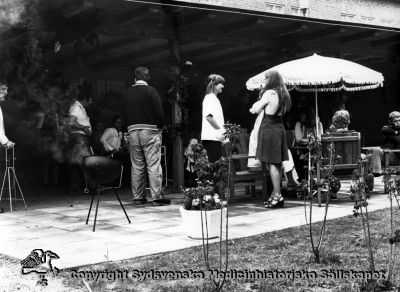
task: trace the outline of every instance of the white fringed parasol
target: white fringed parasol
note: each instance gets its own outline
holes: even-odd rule
[[[338,91],[342,90],[349,91],[356,91],[376,88],[383,85],[384,78],[382,74],[378,72],[356,63],[342,59],[321,56],[314,54],[312,56],[283,63],[269,69],[251,78],[247,81],[246,85],[249,90],[259,89],[264,83],[266,71],[271,70],[276,70],[281,73],[287,86],[293,86],[295,90],[300,91],[318,92],[325,91]]]
[[[252,90],[259,89],[264,85],[265,79],[265,73],[269,70],[277,70],[282,76],[286,85],[291,89],[302,92],[315,92],[316,119],[318,114],[317,92],[338,91],[342,90],[349,91],[357,91],[377,88],[383,85],[384,78],[382,74],[378,72],[356,63],[342,59],[320,56],[316,54],[311,56],[283,63],[260,73],[250,78],[246,83],[247,89]]]

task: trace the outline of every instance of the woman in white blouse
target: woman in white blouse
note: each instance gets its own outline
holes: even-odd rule
[[[222,155],[221,143],[225,140],[224,133],[224,117],[222,107],[217,95],[221,93],[224,87],[225,78],[217,74],[212,74],[208,76],[207,81],[206,94],[203,100],[202,107],[202,124],[201,137],[202,143],[207,152],[209,162],[214,162],[219,160]]]

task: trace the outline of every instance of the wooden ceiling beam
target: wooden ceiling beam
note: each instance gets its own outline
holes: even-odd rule
[[[368,66],[372,64],[383,63],[386,65],[387,64],[393,64],[393,62],[388,62],[388,58],[384,57],[385,58],[373,57],[365,58],[358,61],[359,62],[362,64],[368,64]]]
[[[400,35],[398,34],[396,34],[396,35],[371,41],[370,44],[372,47],[388,45],[389,44],[396,43],[400,42]]]
[[[238,58],[237,61],[235,60],[222,63],[218,64],[211,64],[207,67],[203,67],[203,69],[211,69],[214,71],[227,71],[232,70],[230,71],[237,70],[237,68],[239,68],[244,67],[252,63],[257,62],[259,63],[260,60],[267,57],[261,55],[261,51],[260,54],[256,54],[251,56],[243,56],[242,58]]]
[[[359,58],[362,58],[363,56],[357,53],[344,53],[343,56],[344,59],[351,61],[355,60]]]
[[[68,18],[84,12],[85,10],[93,8],[93,6],[91,2],[86,0],[72,0],[68,1],[64,1],[60,7],[57,7],[63,11],[63,15]]]
[[[214,53],[217,51],[222,50],[226,48],[226,44],[213,44],[204,48],[195,49],[190,51],[186,51],[181,53],[184,58],[189,59],[196,58],[200,56],[203,56]]]
[[[188,32],[180,29],[175,35],[172,30],[167,29],[169,28],[150,26],[144,27],[139,25],[134,28],[129,30],[120,28],[115,28],[101,32],[106,36],[122,37],[126,38],[133,37],[138,38],[166,39],[175,39],[177,36],[181,42],[189,43],[192,42],[219,43],[225,44],[226,46],[231,45],[260,46],[267,46],[272,45],[270,41],[259,35],[251,38],[249,36],[245,37],[241,37],[222,35],[217,32],[211,32],[208,30],[196,30],[196,32]]]
[[[83,58],[89,58],[107,52],[127,45],[133,42],[137,41],[137,39],[133,38],[125,38],[121,39],[103,44],[93,50],[90,50],[85,52],[79,55]],[[71,56],[60,59],[56,61],[58,65],[66,65],[71,60]]]
[[[184,15],[178,18],[178,27],[182,29],[182,28],[186,28],[192,25],[200,23],[204,21],[208,21],[214,17],[214,14],[207,12],[202,11],[202,12],[190,14],[191,15]]]
[[[213,57],[205,59],[205,60],[200,62],[199,66],[206,68],[208,68],[218,66],[218,64],[222,64],[233,61],[237,59],[241,59],[257,55],[264,53],[261,48],[257,47],[255,48],[248,48],[218,56]]]
[[[144,6],[138,8],[130,9],[129,11],[122,14],[114,15],[108,15],[108,16],[104,24],[104,26],[112,26],[119,25],[136,20],[142,17],[146,14],[150,12],[152,6],[148,5],[144,5]]]
[[[369,38],[375,36],[379,36],[379,34],[377,31],[373,30],[366,30],[368,31],[364,31],[356,33],[349,35],[344,36],[339,38],[340,43],[344,43],[348,42],[357,41],[362,39]]]
[[[114,66],[112,65],[117,65],[126,61],[129,62],[130,59],[134,58],[137,63],[147,63],[145,60],[162,53],[169,54],[169,43],[164,43],[166,44],[157,45],[153,47],[140,50],[138,49],[131,53],[119,56],[99,63],[92,65],[92,69],[101,69],[107,67]],[[182,43],[183,47],[186,43]],[[155,62],[154,60],[149,62]]]
[[[168,51],[169,49],[169,44],[167,43],[155,46],[150,49],[144,49],[140,50],[113,58],[107,60],[96,64],[94,64],[91,66],[93,70],[98,70],[110,67],[110,66],[117,65],[133,58],[138,59],[140,59],[149,55],[154,54],[160,53],[164,51]]]
[[[217,43],[223,43],[227,45],[231,44],[235,45],[256,46],[263,46],[270,45],[270,42],[264,38],[258,37],[251,38],[247,37],[240,37],[225,35],[219,33],[211,32],[195,31],[197,32],[185,32],[179,34],[181,39],[204,42]]]
[[[135,58],[130,61],[127,62],[127,67],[132,68],[139,66],[153,67],[154,65],[158,66],[161,64],[167,64],[170,59],[169,57],[170,55],[168,51],[162,51],[155,54],[152,54],[145,56],[141,58]]]
[[[132,37],[133,38],[158,39],[162,39],[166,40],[175,38],[173,32],[165,28],[156,27],[146,28],[140,26],[136,26],[132,29],[121,28],[119,27],[117,28],[115,27],[111,29],[102,31],[102,35],[106,36],[126,38]]]
[[[354,62],[358,62],[372,59],[376,59],[378,57],[374,56],[361,56],[360,54],[360,56],[352,58],[351,61]]]
[[[333,26],[325,29],[319,30],[317,31],[304,34],[301,38],[306,41],[319,38],[328,36],[334,34],[338,33],[341,31],[341,27],[339,26]]]
[[[275,39],[278,38],[285,37],[288,35],[301,32],[307,30],[308,26],[305,23],[301,22],[296,22],[286,25],[279,27],[281,28],[266,31],[265,33],[262,33],[266,36],[271,37]]]
[[[219,56],[212,58],[206,60],[214,64],[221,63],[228,61],[231,61],[237,58],[239,59],[244,57],[257,55],[260,54],[266,54],[266,48],[264,52],[261,47],[253,47],[252,48],[248,48],[237,51],[223,55],[224,56]]]
[[[251,72],[252,75],[258,74],[263,71],[267,70],[269,68],[267,65],[260,62],[252,64],[249,64],[249,66],[243,66],[235,70],[232,70],[232,73],[239,76],[244,75],[248,76],[249,78],[251,77],[249,73]]]
[[[357,46],[345,45],[338,47],[338,44],[334,44],[334,43],[329,44],[328,42],[309,42],[302,44],[302,46],[303,50],[307,50],[310,51],[315,50],[319,50],[322,55],[330,54],[334,57],[334,53],[338,51],[339,49],[342,54],[352,53],[356,52],[361,55],[378,56],[382,56],[382,54],[386,54],[385,50],[368,48]]]
[[[257,24],[259,20],[259,18],[255,17],[248,17],[244,19],[243,20],[237,21],[221,27],[222,34],[223,33],[231,33],[231,32],[240,30],[248,28],[253,26]],[[260,22],[262,20],[261,18]]]

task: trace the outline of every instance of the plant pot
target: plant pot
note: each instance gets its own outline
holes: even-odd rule
[[[208,211],[192,210],[187,210],[180,206],[180,211],[182,219],[184,229],[189,238],[196,239],[203,239],[203,233],[204,231],[204,238],[206,239],[208,233],[208,239],[216,238],[220,236],[221,215],[221,211],[220,209]],[[224,207],[222,211],[223,218],[222,223],[224,227],[226,223],[227,210]],[[202,231],[202,225],[201,212],[203,217],[203,232]]]

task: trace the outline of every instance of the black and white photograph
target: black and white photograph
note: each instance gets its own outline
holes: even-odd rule
[[[0,0],[0,292],[24,291],[152,291],[335,292],[400,291],[400,0]]]

